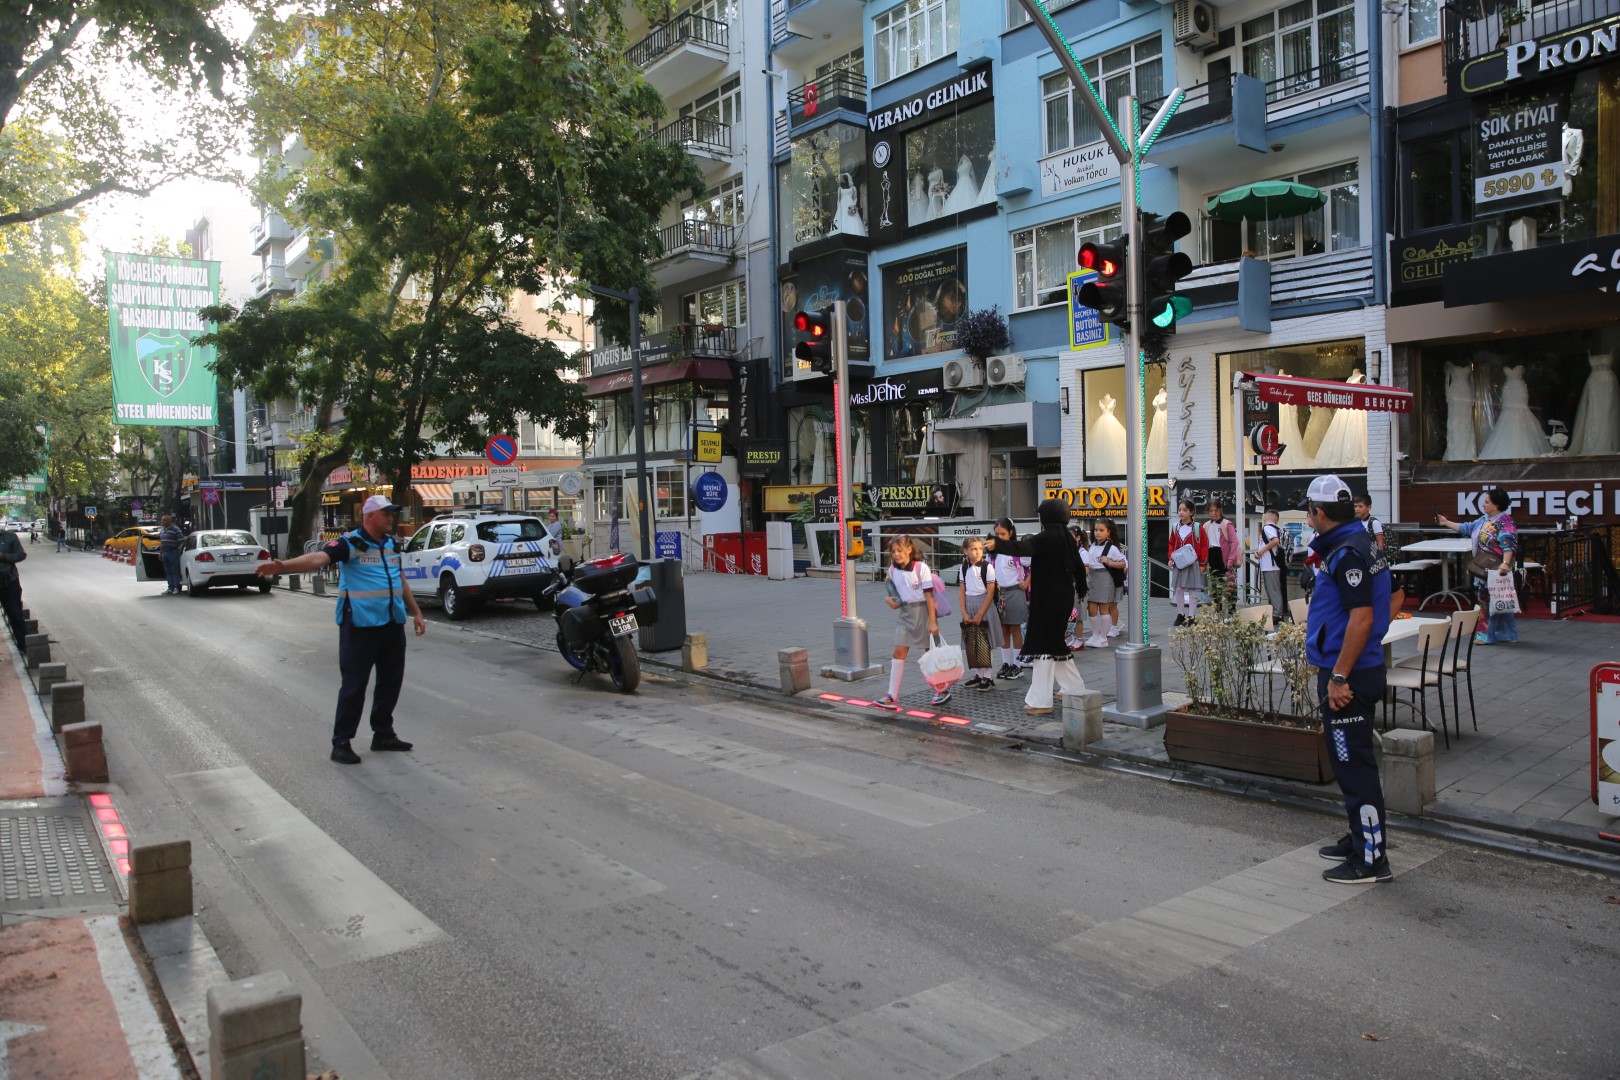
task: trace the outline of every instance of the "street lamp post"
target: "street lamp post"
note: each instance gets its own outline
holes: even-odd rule
[[[630,332],[636,460],[638,479],[638,521],[641,535],[639,559],[643,562],[651,561],[650,546],[651,536],[648,515],[649,492],[648,488],[644,417],[645,413],[643,379],[641,359],[640,288],[633,287],[628,292],[592,285],[589,289],[593,294],[625,302],[629,305]]]

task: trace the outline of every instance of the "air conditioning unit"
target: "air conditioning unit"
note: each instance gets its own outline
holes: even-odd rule
[[[1176,0],[1174,12],[1174,35],[1176,44],[1196,48],[1207,48],[1215,46],[1219,42],[1215,9],[1209,4],[1193,0]]]
[[[970,359],[948,360],[944,366],[943,375],[944,385],[947,390],[961,390],[984,385],[985,380],[984,372],[977,362]]]
[[[986,366],[988,386],[997,386],[1020,384],[1025,381],[1026,363],[1021,357],[1014,355],[994,356],[987,360]]]

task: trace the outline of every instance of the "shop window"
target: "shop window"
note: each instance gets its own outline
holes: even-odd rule
[[[789,162],[779,170],[781,231],[795,247],[836,235],[867,237],[870,221],[866,201],[866,145],[864,128],[838,122],[793,139]]]
[[[1430,461],[1456,461],[1620,456],[1620,391],[1617,387],[1613,352],[1620,343],[1620,331],[1605,329],[1423,348],[1418,364],[1422,407],[1416,420],[1420,454]]]
[[[1233,261],[1244,255],[1273,260],[1363,247],[1358,163],[1352,162],[1283,178],[1313,187],[1327,195],[1326,205],[1302,215],[1228,223],[1205,218],[1207,261],[1212,264]]]
[[[1071,419],[1076,423],[1084,475],[1088,479],[1125,477],[1128,458],[1124,405],[1125,369],[1121,366],[1083,371],[1080,415]],[[1144,414],[1148,422],[1146,464],[1148,476],[1162,476],[1168,473],[1168,398],[1163,365],[1151,364],[1145,367]]]
[[[1111,208],[1015,232],[1013,238],[1013,254],[1015,289],[1014,308],[1020,310],[1066,302],[1068,275],[1076,271],[1078,247],[1087,242],[1100,242],[1117,238],[1122,232],[1118,207]]]
[[[682,468],[653,470],[653,502],[656,517],[662,519],[684,518],[688,516],[686,470]]]
[[[904,137],[907,186],[905,197],[907,224],[913,228],[935,221],[951,219],[958,214],[996,203],[994,168],[995,144],[994,105],[986,104],[907,132]]]
[[[1364,341],[1349,339],[1220,355],[1218,387],[1224,388],[1216,401],[1220,420],[1219,460],[1222,472],[1235,470],[1235,450],[1230,386],[1235,372],[1278,374],[1357,383],[1366,381],[1367,367]],[[1281,463],[1273,468],[1294,472],[1356,471],[1367,467],[1367,412],[1357,410],[1278,405],[1277,422],[1284,448]]]
[[[959,26],[959,0],[906,0],[874,17],[873,23],[874,82],[879,84],[891,80],[955,52],[958,48]]]
[[[1453,132],[1434,138],[1410,143],[1405,146],[1408,233],[1465,223],[1471,220],[1473,209],[1472,158],[1462,143],[1463,133]]]
[[[621,475],[597,475],[593,481],[592,496],[594,513],[593,518],[596,522],[609,523],[616,519],[623,521],[626,515],[628,504],[624,498],[624,479]]]
[[[940,416],[941,406],[938,402],[908,401],[880,406],[886,410],[888,471],[882,482],[888,484],[941,484],[949,487],[955,485],[954,454],[943,455],[933,452],[932,425]]]
[[[1162,38],[1155,36],[1084,62],[1083,69],[1110,108],[1123,96],[1134,95],[1141,101],[1155,101],[1163,96]],[[1091,111],[1078,96],[1087,92],[1072,85],[1067,74],[1061,72],[1044,78],[1042,85],[1044,102],[1046,154],[1099,141],[1104,137]]]
[[[837,481],[833,416],[830,407],[816,405],[788,409],[788,456],[791,485],[833,484]],[[870,483],[870,411],[865,409],[852,410],[853,433],[850,446],[852,483]]]

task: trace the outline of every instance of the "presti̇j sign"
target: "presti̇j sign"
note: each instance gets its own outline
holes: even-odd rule
[[[219,303],[219,264],[215,262],[108,252],[106,258],[115,423],[166,426],[216,426],[217,389],[212,365],[216,356],[214,348],[193,345],[195,339],[215,328],[198,317],[198,309]]]

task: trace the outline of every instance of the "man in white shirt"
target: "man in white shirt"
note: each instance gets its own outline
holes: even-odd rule
[[[1274,621],[1281,622],[1287,617],[1286,575],[1288,570],[1282,564],[1282,549],[1283,532],[1278,511],[1269,509],[1264,514],[1261,529],[1262,544],[1258,553],[1261,580],[1268,600],[1273,608]]]

